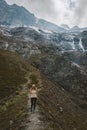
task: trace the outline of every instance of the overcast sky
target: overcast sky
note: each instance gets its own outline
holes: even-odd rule
[[[42,18],[46,20],[57,24],[58,25],[62,24],[66,24],[70,26],[70,27],[75,25],[79,25],[80,27],[84,27],[86,26],[87,28],[87,0],[5,0],[9,3],[7,4],[11,4],[16,3],[16,4],[21,5],[23,6],[31,12],[35,14],[38,18]]]

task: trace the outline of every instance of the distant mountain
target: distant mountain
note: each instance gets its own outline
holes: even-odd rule
[[[25,8],[21,6],[17,6],[16,4],[10,5],[7,4],[4,0],[0,0],[0,24],[5,25],[21,26],[24,25],[32,25],[35,23],[36,19],[37,18],[33,15],[35,14],[32,14],[25,9]]]
[[[78,26],[74,26],[74,27],[71,28],[75,30],[79,29],[79,27]]]
[[[79,26],[73,26],[72,29],[71,27],[69,31],[74,32],[81,32],[85,30],[87,30],[87,27],[80,28]]]
[[[72,27],[70,30],[73,31],[80,31],[80,28],[77,26]]]
[[[66,30],[62,27],[59,27],[59,26],[50,22],[48,22],[42,19],[39,19],[38,23],[37,24],[38,27],[43,28],[43,27],[47,29],[52,31],[52,30],[57,32],[60,31],[62,32]]]
[[[70,29],[68,25],[64,24],[61,24],[60,26],[65,29],[68,30]]]
[[[45,20],[36,18],[34,14],[31,13],[22,6],[19,6],[15,4],[11,5],[9,5],[4,1],[6,0],[0,0],[0,23],[1,25],[16,26],[34,26],[42,28],[47,29],[54,31],[65,31],[65,29],[54,24],[46,21]]]

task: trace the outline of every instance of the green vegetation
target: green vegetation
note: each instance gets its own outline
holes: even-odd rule
[[[28,87],[29,85],[29,89],[34,82],[40,89],[39,98],[39,102],[38,102],[43,115],[45,116],[45,120],[49,125],[47,126],[47,130],[53,129],[54,130],[65,130],[63,129],[70,130],[75,130],[73,129],[82,130],[86,130],[87,126],[86,118],[87,118],[86,114],[87,112],[82,106],[86,108],[87,106],[84,106],[84,103],[81,107],[81,102],[78,102],[80,98],[79,97],[79,93],[75,93],[77,92],[81,92],[78,90],[82,90],[77,87],[74,89],[71,86],[72,81],[77,85],[77,83],[79,87],[82,82],[83,85],[84,80],[86,77],[79,69],[79,68],[69,62],[67,58],[60,55],[56,56],[55,54],[47,56],[47,54],[48,53],[37,56],[31,58],[28,63],[20,56],[17,54],[13,52],[11,52],[0,50],[0,60],[1,58],[0,65],[0,89],[1,95],[0,100],[1,98],[0,105],[0,118],[0,126],[1,130],[10,128],[9,127],[9,123],[11,119],[14,123],[13,124],[13,130],[17,130],[20,129],[22,120],[26,115],[26,110],[28,97],[27,99]],[[64,88],[58,85],[60,80]],[[72,89],[77,91],[75,92],[69,90],[70,86],[71,88]],[[83,103],[87,102],[86,101],[82,99],[82,103]],[[61,113],[60,109],[62,107],[63,111]],[[73,92],[77,96],[73,96]],[[76,82],[76,78],[79,81],[79,82]],[[44,72],[45,76],[41,73]],[[84,84],[85,86],[86,84],[86,80]],[[39,70],[40,68],[42,72]],[[47,77],[48,75],[49,79]]]
[[[44,117],[44,119],[46,123],[46,126],[48,121],[48,123],[47,130],[51,130],[49,129],[56,130],[75,130],[73,129],[80,130],[86,130],[87,126],[87,124],[86,120],[87,116],[86,115],[87,111],[82,111],[84,110],[80,107],[72,100],[71,99],[72,96],[66,91],[61,89],[61,86],[60,86],[53,82],[48,79],[47,78],[46,76],[42,75],[42,82],[43,86],[41,92],[40,90],[39,99],[39,103],[42,113],[42,115],[46,115]],[[62,112],[61,110],[62,107]]]
[[[6,102],[5,103],[5,104],[1,106],[0,111],[0,128],[3,128],[0,130],[5,130],[9,128],[10,122],[11,119],[14,123],[13,126],[13,130],[17,129],[18,126],[19,128],[21,124],[21,120],[26,114],[27,99],[27,96],[25,92],[25,94],[23,93],[21,94],[20,95],[15,97],[16,98],[12,98]]]
[[[9,129],[10,121],[11,119],[14,123],[13,130],[17,129],[17,127],[20,127],[22,118],[26,115],[27,101],[27,87],[26,89],[22,86],[27,82],[26,78],[26,74],[27,74],[29,70],[29,66],[28,65],[24,59],[16,53],[2,50],[0,50],[0,129],[3,130]]]
[[[20,84],[22,84],[26,82],[25,76],[27,71],[27,67],[22,58],[17,54],[11,52],[0,50],[0,99],[5,98],[3,97],[7,97],[9,96],[15,92],[16,92],[16,90],[20,89]]]

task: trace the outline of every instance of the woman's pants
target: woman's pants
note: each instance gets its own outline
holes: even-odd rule
[[[35,111],[36,106],[37,98],[31,98],[31,112],[34,111]]]

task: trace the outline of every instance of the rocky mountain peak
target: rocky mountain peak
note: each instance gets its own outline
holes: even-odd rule
[[[2,3],[6,4],[6,1],[4,0],[0,0],[0,3],[4,4]]]
[[[1,25],[16,26],[26,26],[24,25],[29,26],[33,26],[41,28],[50,30],[56,32],[60,32],[61,30],[61,32],[65,31],[65,29],[61,27],[59,27],[59,26],[45,20],[36,18],[35,15],[30,12],[22,6],[19,6],[15,4],[11,5],[9,5],[3,0],[1,0],[0,3],[0,23]]]
[[[9,5],[3,0],[0,0],[0,24],[3,25],[19,26],[25,25],[29,25],[30,24],[31,25],[35,23],[36,19],[36,17],[31,13],[23,7],[21,6],[15,5],[17,4]]]
[[[81,29],[77,26],[75,26],[71,28],[73,29],[71,30],[77,30]]]
[[[65,29],[69,30],[70,29],[68,25],[66,24],[61,24],[61,28],[62,27]]]
[[[1,9],[2,8],[6,6],[8,6],[8,5],[5,0],[0,0],[0,11]]]

